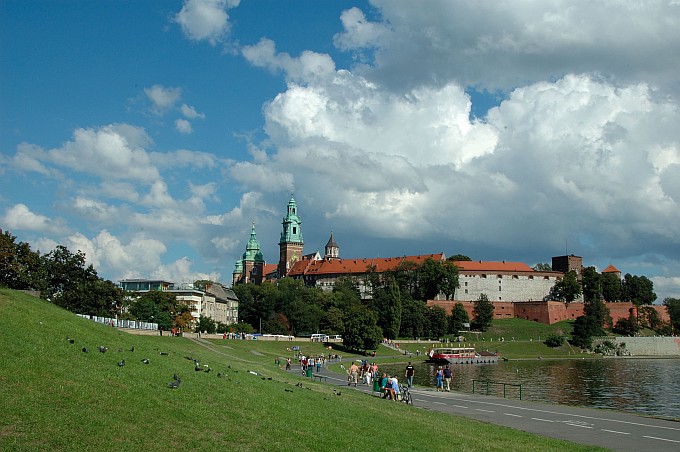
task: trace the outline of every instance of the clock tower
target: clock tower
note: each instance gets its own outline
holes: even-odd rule
[[[296,202],[292,194],[287,206],[287,213],[282,222],[283,227],[279,243],[280,251],[280,258],[278,268],[278,277],[281,278],[285,277],[293,264],[302,258],[303,245],[304,243],[301,228],[301,220],[298,215]]]

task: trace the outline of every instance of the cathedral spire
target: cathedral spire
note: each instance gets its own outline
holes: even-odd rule
[[[283,219],[282,224],[282,230],[279,243],[280,251],[280,257],[278,271],[279,277],[284,277],[292,266],[301,258],[304,244],[301,227],[301,220],[298,214],[298,206],[292,193],[288,203],[286,215]]]

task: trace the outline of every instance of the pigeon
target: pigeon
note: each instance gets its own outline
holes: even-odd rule
[[[87,353],[90,351],[85,347],[83,347],[82,350],[83,353]]]
[[[208,373],[212,371],[212,370],[209,366],[205,371],[205,373]]]
[[[218,378],[222,378],[223,376],[223,374],[218,372],[217,376]]]
[[[71,338],[67,337],[67,341],[71,344],[74,344],[75,340]]]
[[[169,383],[168,382],[168,387],[172,389],[177,389],[179,386],[181,382],[181,379],[177,376],[176,372],[173,376],[173,381]]]
[[[134,344],[133,347],[132,345],[129,351],[131,352],[134,352],[135,350]]]
[[[199,372],[204,370],[199,366],[195,366],[195,371]]]
[[[293,392],[293,390],[291,389],[285,388],[285,390],[284,388],[285,392]]]
[[[122,360],[116,364],[120,367],[126,366],[125,365],[125,360]]]
[[[144,358],[144,359],[141,360],[141,362],[145,363],[143,364],[148,364],[150,363],[149,359]]]
[[[165,356],[169,355],[168,354],[167,352],[160,352],[160,355]]]
[[[108,349],[107,347],[103,346],[99,346],[99,348],[98,348],[101,353],[105,353]]]

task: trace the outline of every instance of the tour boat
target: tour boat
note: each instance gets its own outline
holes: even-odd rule
[[[427,361],[429,362],[445,364],[490,364],[498,362],[499,356],[497,353],[487,352],[476,352],[474,348],[468,348],[442,348],[432,349],[429,353]]]

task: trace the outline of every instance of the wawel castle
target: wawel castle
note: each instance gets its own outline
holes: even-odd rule
[[[580,279],[583,268],[581,257],[572,255],[552,257],[552,271],[536,271],[524,263],[501,261],[454,261],[459,270],[459,286],[453,300],[446,300],[443,295],[427,301],[427,305],[443,307],[449,315],[455,303],[461,302],[471,316],[474,302],[483,293],[494,303],[494,318],[522,318],[550,324],[563,320],[573,319],[583,314],[582,299],[570,304],[548,300],[551,289],[568,271],[574,270]],[[304,243],[300,217],[295,199],[291,195],[283,222],[279,245],[279,259],[277,264],[267,264],[263,257],[253,224],[250,237],[241,259],[236,262],[232,280],[233,285],[251,282],[257,284],[286,277],[302,280],[306,286],[315,287],[330,291],[338,277],[352,277],[358,282],[362,296],[369,297],[365,283],[369,270],[379,275],[387,271],[394,270],[403,262],[410,261],[420,266],[427,258],[442,261],[447,259],[444,253],[440,253],[382,258],[366,258],[348,259],[340,257],[340,249],[332,233],[325,247],[323,257],[319,252],[304,254]],[[633,307],[631,303],[606,303],[614,322],[620,318],[629,316]],[[602,273],[615,273],[620,278],[620,271],[611,264]],[[657,309],[662,318],[668,317],[664,309]]]

